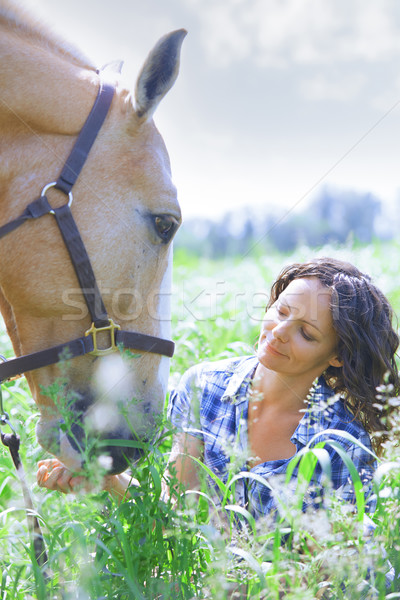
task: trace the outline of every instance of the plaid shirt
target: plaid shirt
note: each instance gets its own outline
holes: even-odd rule
[[[291,459],[273,460],[261,463],[249,469],[247,465],[249,457],[247,424],[249,400],[249,386],[258,363],[257,357],[251,356],[199,364],[189,369],[183,376],[177,389],[171,392],[168,409],[168,418],[178,429],[202,439],[204,444],[204,463],[226,483],[229,474],[246,473],[235,484],[236,502],[250,510],[256,517],[270,513],[278,508],[284,492],[288,501],[293,495],[293,490],[296,486],[296,468],[289,486],[281,484]],[[337,496],[350,503],[355,503],[355,494],[348,469],[336,449],[330,445],[329,440],[339,443],[354,464],[363,482],[367,497],[376,463],[368,452],[340,434],[323,434],[328,428],[348,433],[371,450],[370,438],[363,427],[345,407],[342,401],[336,399],[322,376],[311,390],[305,412],[291,438],[291,442],[295,445],[298,453],[313,439],[312,446],[322,441],[326,441],[325,449],[329,454],[331,470],[331,484]],[[307,499],[315,505],[315,499],[322,490],[323,470],[318,463],[313,475],[311,496]],[[367,504],[367,510],[372,511],[375,503],[371,499]],[[305,500],[303,510],[308,506]]]

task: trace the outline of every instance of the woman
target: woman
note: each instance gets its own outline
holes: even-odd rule
[[[192,457],[199,458],[219,477],[226,479],[228,470],[247,471],[251,474],[236,485],[237,501],[246,506],[257,516],[275,510],[279,501],[269,487],[250,477],[252,473],[273,481],[275,476],[283,477],[291,460],[314,437],[314,443],[328,439],[323,432],[329,428],[346,432],[343,438],[338,433],[328,438],[341,443],[355,465],[368,491],[375,464],[367,448],[379,449],[382,438],[372,435],[385,429],[383,418],[387,410],[376,397],[376,388],[386,380],[393,385],[395,395],[399,390],[399,378],[394,356],[400,340],[392,327],[392,311],[386,298],[367,276],[348,263],[328,257],[286,267],[272,286],[271,295],[261,329],[256,356],[200,364],[188,370],[177,389],[171,393],[168,416],[178,431],[174,437],[171,459],[178,480],[186,487],[199,487],[199,471]],[[57,461],[41,461],[37,481],[44,487],[68,491],[83,480],[73,477]],[[334,448],[327,443],[326,448],[331,458],[332,484],[340,497],[349,502],[356,501],[347,468]],[[123,475],[106,478],[105,488],[123,496],[129,481],[128,475]],[[313,500],[321,487],[322,471],[315,470]],[[347,433],[357,439],[365,448],[352,442]]]
[[[371,448],[370,435],[386,429],[382,420],[387,408],[377,406],[376,388],[384,382],[385,373],[397,394],[399,390],[399,379],[394,356],[400,340],[392,327],[392,311],[387,300],[369,278],[350,264],[334,259],[324,258],[286,267],[273,285],[265,317],[261,329],[256,356],[203,364],[191,368],[184,376],[177,390],[171,394],[168,415],[173,424],[183,432],[176,435],[172,455],[178,479],[190,488],[198,486],[198,472],[190,456],[201,457],[214,473],[225,480],[231,461],[225,446],[231,446],[230,456],[243,457],[247,451],[251,459],[235,466],[234,470],[247,470],[272,482],[276,476],[284,477],[290,460],[315,436],[314,444],[332,438],[341,444],[354,463],[364,483],[367,494],[375,465],[370,453],[341,435],[324,436],[323,430],[334,429],[349,433],[367,448]],[[237,502],[248,507],[257,517],[276,508],[277,499],[270,489],[255,478],[247,477],[236,488]],[[327,443],[326,448],[331,458],[332,486],[343,500],[354,503],[355,497],[348,470],[336,450]],[[322,471],[317,467],[314,479],[315,487],[320,488]],[[319,410],[327,404],[334,394],[340,394],[340,399],[325,410]],[[375,451],[379,451],[382,437],[372,438]],[[367,507],[371,511],[374,505],[371,501]]]

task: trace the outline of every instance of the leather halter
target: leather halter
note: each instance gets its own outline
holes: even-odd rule
[[[39,218],[47,214],[54,216],[69,254],[92,319],[92,325],[83,336],[59,345],[10,360],[0,364],[0,383],[17,375],[53,364],[65,359],[73,358],[89,354],[100,356],[116,351],[118,346],[135,350],[172,357],[174,350],[174,343],[168,340],[136,332],[124,331],[108,317],[86,249],[70,209],[72,201],[72,188],[78,177],[111,105],[115,90],[114,86],[102,82],[95,102],[57,181],[45,186],[39,198],[32,202],[19,217],[0,227],[0,239],[29,220]],[[68,196],[68,203],[58,208],[51,208],[45,193],[52,187],[58,189]],[[106,348],[98,348],[97,333],[108,331],[110,338],[110,345]]]

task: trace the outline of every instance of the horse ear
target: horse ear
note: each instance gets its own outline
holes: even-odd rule
[[[146,120],[150,119],[161,100],[171,88],[175,81],[179,72],[180,52],[183,40],[187,33],[183,28],[172,32],[162,37],[150,53],[147,58],[138,77],[135,90],[136,110],[137,114],[141,119]]]

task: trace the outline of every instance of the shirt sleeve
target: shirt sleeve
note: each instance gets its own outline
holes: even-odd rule
[[[170,394],[167,412],[167,419],[171,422],[173,426],[182,431],[198,437],[203,437],[201,430],[200,417],[200,413],[201,401],[203,392],[201,383],[202,365],[196,365],[184,373],[176,389],[172,390]]]

